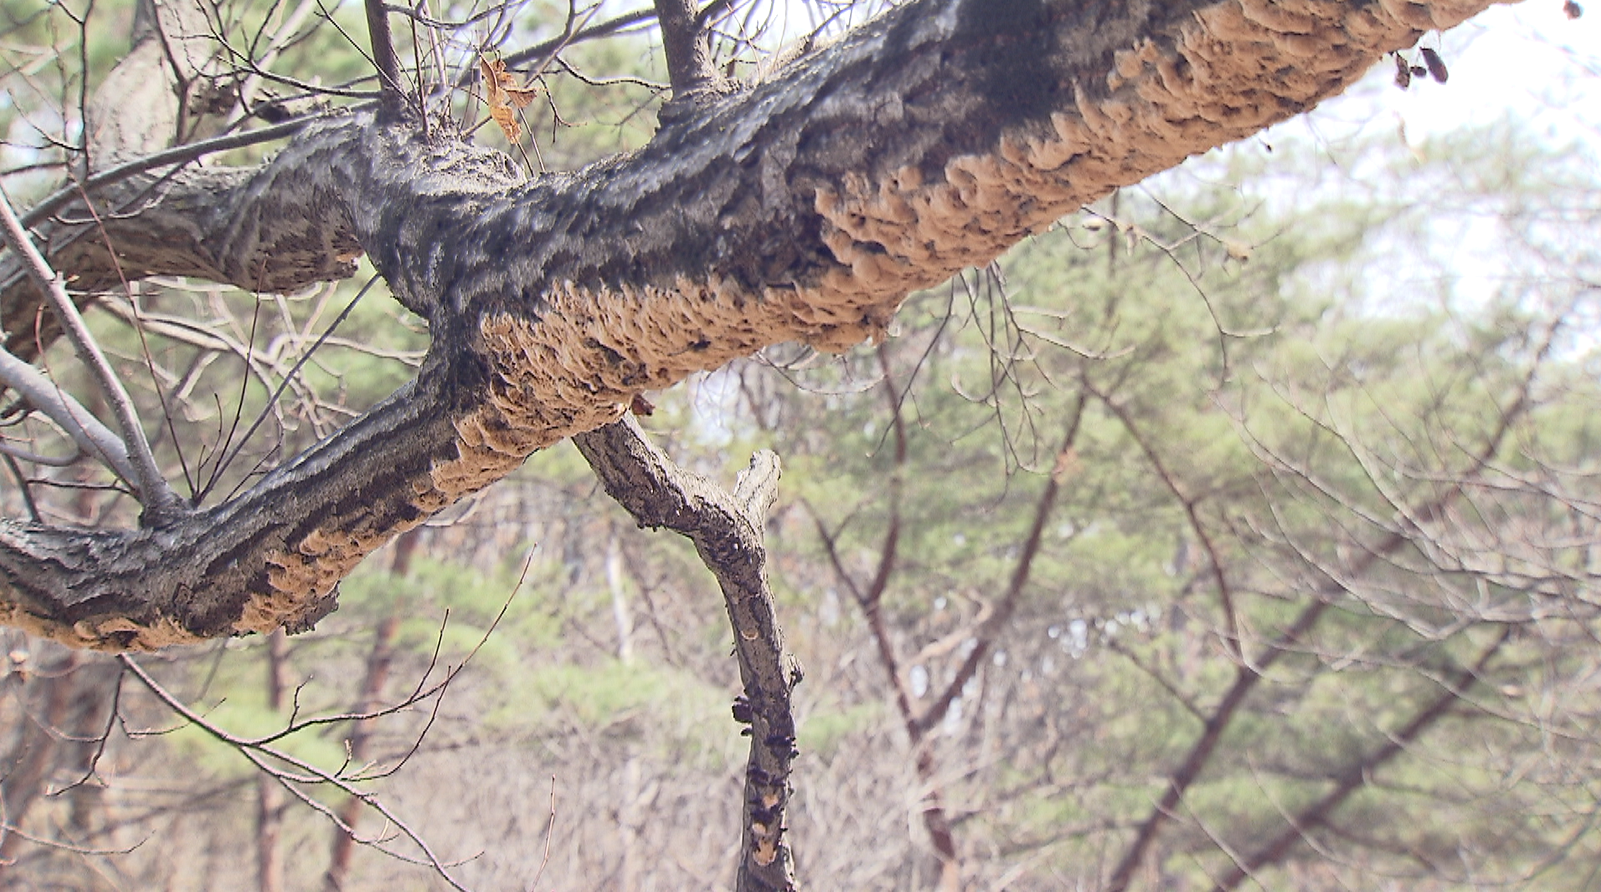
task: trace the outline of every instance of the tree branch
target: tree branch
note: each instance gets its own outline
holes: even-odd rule
[[[1185,513],[1189,526],[1207,556],[1208,568],[1217,589],[1220,609],[1225,623],[1221,641],[1229,655],[1238,662],[1244,658],[1240,636],[1240,626],[1230,583],[1219,551],[1200,515],[1199,506],[1200,499],[1187,495],[1175,476],[1124,406],[1086,381],[1084,386],[1117,420],[1145,457],[1165,487]]]
[[[78,183],[71,183],[57,190],[35,204],[20,218],[25,226],[30,228],[42,223],[57,211],[63,209],[80,196],[159,167],[189,163],[210,154],[259,144],[293,136],[312,121],[329,116],[330,112],[318,112],[258,129],[225,135],[188,143],[128,161],[97,173]]]
[[[1204,723],[1203,730],[1181,763],[1168,778],[1166,790],[1141,825],[1116,866],[1106,886],[1108,892],[1124,892],[1150,846],[1207,764],[1246,700],[1274,663],[1309,634],[1342,592],[1348,591],[1352,581],[1383,565],[1384,559],[1411,543],[1405,530],[1390,533],[1356,557],[1350,569],[1338,578],[1331,569],[1312,565],[1325,582],[1309,595],[1313,598],[1282,633],[1255,658],[1238,663],[1234,680]],[[1412,516],[1436,516],[1461,499],[1470,486],[1481,479],[1490,461],[1497,455],[1517,420],[1530,410],[1528,394],[1533,378],[1533,371],[1520,385],[1516,400],[1504,413],[1463,472],[1450,478],[1452,482],[1444,492],[1413,507]]]
[[[736,889],[745,892],[794,889],[793,860],[785,837],[790,774],[797,751],[790,693],[801,677],[787,659],[766,572],[766,551],[763,532],[767,512],[776,497],[780,463],[772,452],[757,452],[730,495],[705,478],[682,469],[646,439],[629,416],[620,421],[575,437],[574,442],[596,473],[609,495],[627,510],[641,526],[668,528],[690,539],[721,588],[732,627],[744,691],[734,710],[736,719],[749,725],[750,744],[743,805],[744,829]]]
[[[394,48],[387,12],[382,0],[364,0],[364,7],[375,66],[378,72],[381,88],[381,104],[387,114],[396,114],[402,107],[405,100],[398,56]]]
[[[1375,771],[1402,753],[1437,721],[1445,716],[1482,678],[1493,659],[1511,638],[1513,629],[1509,626],[1483,651],[1472,666],[1461,668],[1442,681],[1443,692],[1417,712],[1406,725],[1392,733],[1382,746],[1346,766],[1333,778],[1334,784],[1325,794],[1299,811],[1282,833],[1245,858],[1240,860],[1215,883],[1214,892],[1224,892],[1235,889],[1258,869],[1280,861],[1312,830],[1329,821],[1335,811],[1351,796],[1367,785]]]
[[[116,416],[122,435],[123,455],[134,473],[128,478],[145,509],[144,520],[151,525],[159,525],[180,508],[180,502],[158,467],[130,397],[91,334],[77,308],[67,293],[60,275],[52,270],[33,244],[14,212],[7,196],[0,190],[0,227],[11,250],[22,258],[38,289],[46,294],[61,326]],[[116,455],[97,446],[91,452],[104,456],[115,467]],[[94,437],[89,428],[80,429],[93,441]],[[75,421],[82,421],[82,416],[72,415]]]
[[[278,782],[285,791],[315,811],[329,818],[340,830],[349,834],[359,842],[403,862],[426,865],[442,880],[455,889],[468,892],[450,870],[456,863],[442,860],[433,851],[424,837],[375,796],[356,786],[366,777],[343,770],[330,772],[282,750],[240,737],[210,722],[157,682],[142,665],[126,655],[117,658],[123,667],[167,708],[208,736],[232,748],[262,773]],[[340,816],[302,787],[324,784],[358,801],[375,812],[419,853],[415,856],[391,847],[391,836],[360,837],[354,828],[340,824]]]
[[[662,32],[663,48],[675,100],[688,98],[704,92],[718,83],[711,56],[709,27],[697,15],[695,0],[653,0],[657,18]]]
[[[914,0],[741,93],[717,96],[664,124],[650,143],[631,156],[526,182],[505,157],[358,114],[312,124],[270,162],[249,170],[192,169],[128,179],[104,219],[108,244],[66,237],[92,220],[64,220],[48,232],[49,262],[87,291],[119,287],[117,273],[191,275],[255,290],[283,291],[350,274],[365,249],[399,301],[428,319],[434,344],[415,381],[235,500],[161,533],[66,530],[0,521],[0,619],[82,646],[144,647],[310,622],[332,607],[333,585],[365,555],[435,512],[511,472],[534,450],[617,419],[631,396],[787,340],[837,350],[882,335],[904,295],[989,258],[1065,213],[1213,146],[1251,134],[1342,90],[1385,53],[1482,10],[1488,0],[1443,0],[1430,4],[1313,3],[1290,11],[1254,0],[1207,0],[1087,7],[1079,2]],[[15,336],[13,259],[0,257],[0,316]]]
[[[49,418],[71,439],[81,452],[98,458],[118,476],[131,484],[138,479],[123,442],[80,403],[32,365],[23,361],[6,351],[0,349],[0,383],[16,391],[29,404]]]
[[[1016,562],[1008,587],[997,608],[972,635],[974,643],[956,673],[934,701],[916,720],[917,729],[925,734],[941,721],[988,655],[991,646],[1013,614],[1031,574],[1033,562],[1039,551],[1044,531],[1071,463],[1086,401],[1082,395],[1077,400],[1061,446],[1056,452],[1054,466],[1040,495],[1029,531]]]

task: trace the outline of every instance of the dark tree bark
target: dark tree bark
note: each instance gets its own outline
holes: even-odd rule
[[[227,503],[161,513],[159,526],[119,532],[0,521],[0,621],[79,647],[141,649],[278,627],[303,628],[333,608],[333,585],[377,546],[511,471],[535,450],[618,419],[631,396],[787,340],[835,350],[881,336],[904,296],[996,254],[1075,208],[1215,146],[1252,134],[1343,90],[1383,55],[1483,10],[1486,0],[1278,3],[1250,0],[1110,4],[1037,0],[917,0],[792,63],[767,83],[678,107],[644,149],[582,170],[525,180],[505,157],[423,127],[402,108],[331,115],[313,122],[261,168],[155,170],[96,195],[106,239],[78,208],[38,227],[52,265],[83,290],[112,288],[122,275],[183,274],[258,290],[285,290],[350,274],[353,258],[366,251],[401,303],[429,320],[433,346],[419,376],[386,401]],[[11,253],[0,259],[0,307],[14,346],[39,300]],[[153,130],[112,118],[145,151]],[[169,80],[187,75],[171,60],[160,64]]]
[[[608,492],[643,527],[672,529],[694,543],[702,561],[713,573],[722,592],[731,626],[743,691],[733,710],[736,720],[748,726],[750,741],[742,808],[742,844],[735,887],[740,892],[791,892],[795,887],[793,857],[786,838],[791,770],[796,754],[796,728],[791,706],[792,692],[802,673],[785,650],[767,572],[764,524],[776,495],[780,471],[777,456],[765,451],[753,456],[731,494],[708,480],[682,469],[646,439],[630,417],[575,437],[575,443]]]

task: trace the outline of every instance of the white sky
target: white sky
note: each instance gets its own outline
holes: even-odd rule
[[[1535,129],[1550,132],[1554,138],[1585,140],[1599,158],[1601,145],[1601,0],[1580,0],[1591,5],[1577,21],[1566,18],[1561,0],[1530,0],[1513,6],[1498,6],[1444,35],[1428,34],[1420,45],[1439,47],[1451,74],[1447,84],[1421,83],[1404,92],[1392,87],[1375,97],[1373,89],[1358,90],[1348,99],[1329,103],[1316,114],[1344,116],[1376,98],[1387,126],[1404,124],[1409,143],[1458,127],[1488,125],[1510,116],[1527,119]],[[1393,75],[1387,63],[1377,77],[1387,79]]]
[[[1561,0],[1532,0],[1511,6],[1499,6],[1445,34],[1428,34],[1419,45],[1438,48],[1451,74],[1443,86],[1425,77],[1403,92],[1393,84],[1394,66],[1386,59],[1365,81],[1310,113],[1279,125],[1257,139],[1267,144],[1306,138],[1338,159],[1343,140],[1359,135],[1404,141],[1419,153],[1427,139],[1462,129],[1493,133],[1501,123],[1518,120],[1520,135],[1544,141],[1550,147],[1577,145],[1581,164],[1590,164],[1601,178],[1601,0],[1590,0],[1591,7],[1577,20],[1567,19]],[[1477,218],[1465,207],[1457,219],[1437,220],[1438,232],[1429,242],[1427,257],[1405,254],[1405,261],[1383,267],[1382,280],[1371,285],[1374,303],[1400,312],[1417,300],[1433,300],[1438,279],[1449,278],[1453,304],[1465,308],[1491,296],[1506,280],[1527,273],[1510,260],[1499,218]],[[1371,189],[1355,167],[1342,166],[1339,176],[1331,178],[1328,188]],[[1594,233],[1574,236],[1593,246]],[[1584,343],[1593,348],[1601,329]]]

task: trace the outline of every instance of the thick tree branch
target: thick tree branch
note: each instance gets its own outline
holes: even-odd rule
[[[751,743],[745,783],[743,837],[736,889],[742,892],[794,890],[793,860],[785,837],[790,773],[797,750],[790,692],[800,678],[787,660],[766,571],[766,551],[763,532],[766,515],[776,497],[780,463],[772,452],[758,452],[740,475],[733,494],[681,468],[647,440],[630,417],[573,439],[611,496],[643,526],[669,528],[691,540],[724,594],[744,691],[735,708],[735,719],[748,724]]]
[[[196,170],[125,181],[118,216],[105,216],[108,240],[129,275],[181,274],[263,290],[289,290],[352,272],[354,256],[365,249],[402,303],[429,319],[434,344],[417,380],[238,499],[161,533],[68,531],[12,522],[0,524],[0,595],[6,620],[83,646],[142,647],[307,622],[331,607],[332,586],[368,552],[445,506],[511,472],[530,452],[616,419],[633,393],[665,386],[773,343],[799,339],[832,350],[881,336],[904,295],[981,262],[1089,200],[1304,110],[1345,88],[1383,55],[1482,10],[1487,0],[1273,3],[1233,0],[1116,5],[1038,0],[916,0],[794,63],[774,79],[674,118],[641,151],[576,172],[524,181],[505,157],[357,115],[311,126],[270,163],[254,170]],[[69,220],[52,230],[50,262],[86,291],[111,287],[115,265],[101,241],[65,238],[81,223]],[[0,310],[21,298],[0,269]]]

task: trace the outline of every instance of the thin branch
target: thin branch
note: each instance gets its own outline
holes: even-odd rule
[[[305,364],[351,313],[357,304],[377,281],[378,277],[374,275],[355,295],[340,314],[329,325],[322,334],[283,377],[277,389],[272,393],[262,411],[245,433],[234,445],[232,451],[220,459],[214,467],[210,479],[195,497],[197,505],[216,484],[227,467],[237,457],[244,446],[268,416],[271,409]]]
[[[646,439],[630,416],[573,440],[612,497],[642,526],[667,527],[691,540],[721,589],[732,627],[744,691],[733,707],[736,720],[749,725],[750,745],[743,800],[744,823],[736,889],[742,892],[795,889],[794,862],[787,839],[787,817],[793,759],[798,755],[791,702],[793,687],[800,682],[800,671],[787,656],[766,571],[766,549],[762,534],[766,513],[776,497],[779,466],[776,454],[758,451],[730,494],[709,480],[681,468]]]
[[[1324,596],[1307,605],[1292,624],[1255,661],[1238,663],[1234,682],[1206,720],[1202,732],[1179,767],[1170,775],[1164,795],[1152,810],[1118,863],[1105,887],[1108,892],[1122,892],[1127,889],[1135,871],[1161,828],[1175,813],[1191,786],[1208,763],[1222,738],[1248,697],[1273,663],[1306,635],[1320,620],[1332,602]]]
[[[379,74],[382,93],[380,102],[386,111],[392,113],[397,112],[402,106],[405,96],[402,86],[399,58],[394,48],[387,12],[381,0],[364,0],[364,5],[375,66]]]
[[[663,48],[675,101],[704,91],[717,82],[718,78],[712,64],[709,27],[697,14],[694,0],[653,0],[662,35]]]
[[[329,807],[313,798],[298,785],[305,784],[328,784],[348,795],[359,799],[389,822],[422,853],[422,861],[385,847],[380,840],[364,840],[357,836],[353,828],[340,827],[360,841],[407,862],[426,864],[453,888],[466,892],[466,888],[452,875],[447,864],[436,856],[421,835],[374,797],[354,785],[363,778],[352,778],[328,771],[276,749],[255,745],[212,724],[163,687],[139,663],[122,653],[117,660],[168,708],[213,738],[232,747],[260,770],[277,780],[285,789],[308,806],[338,823],[338,818]],[[269,760],[288,766],[299,774],[293,774],[269,764]]]
[[[909,445],[902,411],[905,394],[897,388],[887,349],[881,344],[876,352],[881,374],[880,387],[889,406],[894,443],[894,468],[889,479],[890,512],[877,570],[866,591],[861,591],[840,560],[835,540],[827,531],[814,510],[814,520],[836,574],[850,588],[865,615],[912,748],[917,775],[923,786],[919,794],[922,819],[939,863],[938,888],[943,892],[954,892],[961,887],[962,865],[952,821],[946,807],[927,730],[911,703],[907,682],[900,670],[894,645],[883,619],[882,600],[895,566],[900,530],[900,503]]]
[[[28,478],[24,475],[15,458],[8,452],[3,452],[0,456],[16,482],[18,491],[26,509],[30,520],[36,523],[41,522],[42,515],[30,489]]]
[[[504,57],[508,67],[518,68],[530,61],[552,57],[566,46],[614,34],[630,26],[650,21],[656,17],[655,9],[639,9],[570,33],[566,33],[537,45],[508,55]],[[458,87],[463,86],[472,69],[468,69],[462,80],[457,83]]]
[[[1169,777],[1167,790],[1148,816],[1119,861],[1105,887],[1108,892],[1122,892],[1127,889],[1135,871],[1163,825],[1172,816],[1212,755],[1243,703],[1274,662],[1313,629],[1341,591],[1347,591],[1351,579],[1362,576],[1411,541],[1406,530],[1392,530],[1374,546],[1363,551],[1342,580],[1327,568],[1317,567],[1327,580],[1310,596],[1315,599],[1302,610],[1292,625],[1277,637],[1255,660],[1244,660],[1237,665],[1235,679],[1215,709],[1181,765]],[[1479,479],[1511,433],[1516,421],[1532,409],[1530,393],[1539,363],[1523,379],[1510,406],[1500,414],[1497,425],[1474,456],[1468,468],[1455,477],[1449,489],[1410,512],[1415,516],[1437,516],[1461,499],[1470,483]]]
[[[80,183],[72,183],[57,190],[34,205],[21,218],[24,227],[35,227],[83,193],[159,167],[186,163],[212,153],[250,146],[292,136],[312,122],[342,114],[344,111],[323,111],[255,130],[197,141],[122,163],[90,177]]]
[[[12,249],[22,258],[29,274],[41,292],[47,295],[64,330],[95,379],[117,418],[128,457],[135,473],[128,480],[136,489],[145,510],[145,522],[154,525],[179,507],[179,499],[160,472],[129,395],[113,371],[67,292],[62,279],[37,250],[14,212],[7,196],[0,189],[0,224]],[[97,448],[97,453],[110,455]]]
[[[1096,389],[1086,381],[1084,386],[1119,422],[1144,455],[1165,486],[1184,511],[1190,527],[1206,553],[1210,571],[1216,586],[1225,627],[1223,638],[1224,647],[1231,658],[1237,661],[1245,659],[1241,648],[1240,627],[1232,587],[1225,571],[1220,551],[1199,514],[1200,499],[1186,494],[1175,475],[1167,466],[1150,441],[1135,423],[1131,414],[1108,394]]]
[[[302,0],[288,17],[275,27],[266,52],[258,59],[252,58],[252,71],[238,87],[235,107],[228,116],[229,130],[252,113],[251,105],[263,79],[261,71],[274,63],[278,57],[292,42],[291,35],[302,26],[315,6],[315,0]],[[249,51],[253,58],[258,42],[253,41]]]
[[[0,383],[15,391],[32,406],[56,424],[82,452],[98,457],[117,475],[132,484],[138,479],[124,443],[80,403],[36,367],[0,347]]]
[[[1252,854],[1239,861],[1214,887],[1214,892],[1227,892],[1236,888],[1255,871],[1279,861],[1312,829],[1328,821],[1335,810],[1368,783],[1374,771],[1405,751],[1406,747],[1442,717],[1478,683],[1494,657],[1511,638],[1514,626],[1506,626],[1499,637],[1483,651],[1473,666],[1461,669],[1444,681],[1442,693],[1412,717],[1406,726],[1390,735],[1386,743],[1370,754],[1344,767],[1334,778],[1335,786],[1296,814],[1282,833]]]
[[[1070,467],[1086,400],[1080,396],[1046,485],[1038,501],[1029,533],[1018,558],[1007,590],[999,605],[977,631],[975,644],[953,678],[933,704],[919,718],[916,725],[925,733],[941,721],[987,655],[997,636],[1014,612],[1029,578],[1043,538],[1044,530]]]
[[[49,298],[58,321],[112,409],[137,475],[132,481],[144,508],[143,522],[151,526],[158,526],[181,508],[181,503],[158,466],[131,398],[90,331],[76,305],[66,291],[63,277],[53,269],[34,246],[4,195],[0,192],[0,218],[12,247],[21,255],[35,284]],[[114,251],[109,252],[121,278],[121,270]],[[100,217],[89,208],[98,225]]]

